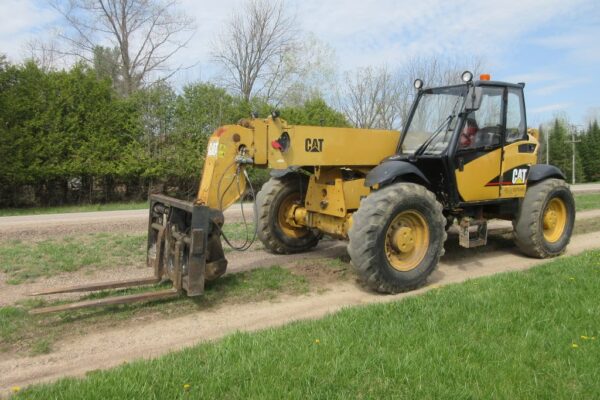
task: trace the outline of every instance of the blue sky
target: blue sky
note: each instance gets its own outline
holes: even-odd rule
[[[556,113],[566,113],[573,122],[580,124],[591,116],[600,116],[600,0],[535,0],[471,1],[423,0],[418,2],[399,0],[288,0],[287,5],[297,18],[299,28],[313,35],[335,50],[337,69],[341,72],[358,67],[385,65],[392,68],[415,56],[467,57],[473,55],[482,59],[493,79],[526,82],[529,125],[534,126],[549,119]],[[187,48],[181,51],[173,62],[196,66],[181,73],[175,78],[176,83],[211,78],[215,69],[210,60],[210,43],[233,11],[242,5],[244,0],[222,0],[218,1],[180,0],[180,6],[197,21],[197,32]],[[61,28],[60,19],[44,0],[0,0],[0,52],[6,53],[12,61],[18,62],[26,56],[25,43],[32,38],[49,36],[52,31]]]

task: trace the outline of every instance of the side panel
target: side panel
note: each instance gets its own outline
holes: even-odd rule
[[[270,126],[268,133],[268,143],[277,140],[283,132],[288,132],[290,139],[289,148],[283,152],[268,146],[268,167],[276,169],[283,169],[289,166],[373,166],[377,165],[385,158],[395,153],[400,135],[398,131],[392,131],[365,129],[337,128],[306,126]]]
[[[499,185],[494,183],[494,178],[497,181],[501,163],[502,149],[499,148],[490,152],[468,153],[457,155],[457,163],[463,165],[462,172],[460,167],[455,170],[456,179],[459,193],[464,201],[473,201],[494,199],[498,198],[499,192]]]
[[[502,167],[500,198],[520,198],[525,196],[528,177],[531,165],[535,164],[537,160],[537,144],[532,141],[520,141],[505,146],[505,152]]]

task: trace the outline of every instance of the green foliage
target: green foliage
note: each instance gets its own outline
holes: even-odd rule
[[[100,46],[95,46],[93,50],[93,59],[92,61],[93,67],[99,79],[108,79],[112,81],[113,86],[117,92],[123,95],[126,93],[120,69],[120,56],[118,47],[111,48]]]
[[[0,183],[14,188],[24,185],[34,185],[37,197],[44,203],[61,203],[67,201],[64,195],[68,190],[69,181],[74,178],[83,183],[90,176],[112,176],[118,173],[117,167],[121,162],[121,149],[127,146],[138,127],[136,111],[128,102],[115,96],[110,80],[99,80],[95,72],[82,65],[77,65],[69,71],[44,72],[31,62],[21,66],[11,66],[0,74],[0,156],[4,160],[0,167]],[[18,198],[0,199],[10,204],[18,202]]]
[[[572,158],[573,154],[573,147],[571,142],[572,138],[567,122],[557,118],[553,122],[552,128],[547,133],[549,136],[548,140],[549,150],[549,163],[559,168],[565,175],[568,181],[571,181],[573,166]],[[576,148],[575,176],[577,184],[583,182],[585,178],[582,160],[579,154],[579,144]]]
[[[597,120],[590,124],[586,132],[581,138],[581,142],[579,145],[579,151],[582,160],[583,168],[587,181],[594,181],[592,182],[600,181],[600,128]]]
[[[46,72],[32,62],[21,65],[11,65],[0,57],[0,158],[0,185],[5,188],[0,195],[0,207],[49,206],[66,204],[140,200],[150,191],[160,191],[188,199],[195,195],[202,170],[208,137],[221,125],[235,123],[255,112],[261,117],[267,117],[274,107],[259,98],[246,101],[230,95],[222,88],[203,82],[186,85],[180,94],[164,81],[159,81],[126,97],[122,95],[122,79],[117,64],[118,55],[114,48],[95,47],[92,67],[80,64],[69,70]],[[295,124],[334,126],[349,126],[344,117],[319,98],[305,102],[302,106],[283,108],[282,117]],[[268,171],[253,169],[249,174],[257,191],[269,177]]]
[[[538,163],[548,163],[546,152],[547,148],[546,139],[546,135],[547,135],[546,131],[542,125],[540,125],[538,129],[539,135],[539,139],[538,160],[537,158]]]
[[[333,127],[349,127],[350,125],[342,113],[339,112],[328,106],[326,102],[322,99],[318,98],[316,99],[306,101],[301,107],[286,107],[281,110],[281,116],[290,123],[300,125],[326,126]]]

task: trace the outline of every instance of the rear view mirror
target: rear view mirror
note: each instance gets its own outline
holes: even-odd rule
[[[482,87],[473,87],[473,86],[469,88],[465,104],[464,112],[470,112],[478,110],[480,108],[482,100]]]

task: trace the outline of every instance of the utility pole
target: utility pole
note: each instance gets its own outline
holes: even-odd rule
[[[578,125],[572,124],[570,126],[571,129],[572,139],[570,142],[572,145],[572,184],[576,183],[575,169],[576,171],[576,151],[575,144],[580,142],[580,140],[575,140],[575,132],[577,131]]]
[[[548,128],[546,135],[546,164],[549,164],[549,141],[550,131]]]

